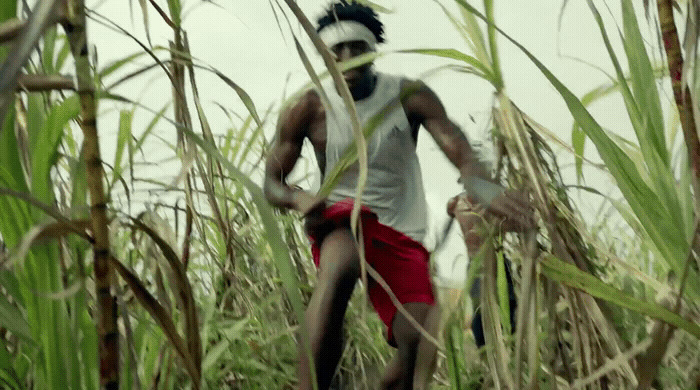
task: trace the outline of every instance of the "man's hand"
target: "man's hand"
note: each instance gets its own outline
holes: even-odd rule
[[[292,196],[293,200],[293,208],[300,213],[305,216],[312,213],[317,212],[320,207],[321,211],[325,208],[325,199],[298,188],[294,192]]]
[[[503,230],[508,232],[513,231],[525,231],[535,226],[533,208],[530,203],[528,193],[523,190],[508,189],[502,194],[494,198],[486,208],[487,214],[501,221]]]
[[[507,232],[518,231],[523,231],[534,227],[533,209],[529,202],[527,192],[520,190],[511,190],[505,190],[502,194],[495,197],[487,207],[478,203],[476,199],[472,198],[468,198],[463,194],[453,197],[448,203],[448,214],[458,219],[465,232],[473,229],[474,225],[485,219],[500,222],[503,230]]]
[[[322,198],[300,190],[294,194],[295,209],[301,213],[305,219],[304,226],[306,234],[320,239],[329,231],[332,226],[332,222],[326,219],[323,215],[326,207],[325,198]]]

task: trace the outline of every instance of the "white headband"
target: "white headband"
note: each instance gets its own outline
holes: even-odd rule
[[[319,33],[319,35],[326,45],[330,48],[339,43],[354,41],[365,41],[369,46],[370,50],[375,51],[377,41],[375,35],[363,24],[355,21],[345,20],[341,20],[324,27]]]

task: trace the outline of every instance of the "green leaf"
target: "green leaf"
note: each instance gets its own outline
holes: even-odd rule
[[[651,237],[664,256],[665,259],[678,274],[682,274],[682,263],[685,259],[689,244],[688,238],[684,235],[683,222],[686,216],[680,208],[679,197],[676,188],[676,183],[668,163],[668,157],[658,151],[658,143],[662,145],[665,153],[662,118],[654,119],[644,114],[648,109],[642,103],[653,105],[647,98],[640,102],[636,101],[626,80],[606,32],[601,16],[592,1],[588,0],[589,7],[594,15],[610,57],[616,70],[620,87],[629,116],[636,133],[650,176],[655,179],[651,182],[656,188],[654,203],[645,203],[635,204],[625,192],[618,178],[618,184],[626,198],[642,223],[649,229],[647,224],[658,225],[664,225],[661,232],[649,232]],[[641,95],[648,95],[653,87],[653,93],[657,94],[650,65],[642,71],[631,64],[632,80]],[[634,23],[636,30],[636,18],[632,23],[629,19],[635,15],[626,15],[626,24]],[[699,293],[696,281],[691,287],[695,294]],[[668,239],[675,240],[674,246],[668,247]],[[651,87],[641,79],[651,78]],[[652,127],[657,121],[661,127],[657,131]],[[654,218],[663,214],[664,221]],[[659,137],[656,133],[660,133],[660,141],[651,141]],[[634,12],[633,9],[627,8],[627,12]],[[629,25],[626,30],[635,30]],[[652,226],[651,230],[656,230],[657,226]],[[648,221],[645,217],[652,217]],[[642,56],[634,54],[637,58]],[[642,58],[636,59],[643,62]],[[610,164],[605,163],[610,169]]]
[[[489,22],[487,28],[488,37],[491,61],[491,69],[493,73],[493,80],[492,82],[497,92],[500,92],[503,88],[503,81],[500,66],[499,56],[497,46],[494,14],[493,0],[484,0],[485,15]]]
[[[29,325],[24,317],[18,308],[10,303],[4,296],[0,295],[0,327],[7,329],[16,336],[26,341],[32,341],[32,336],[29,332]]]
[[[77,159],[71,162],[71,182],[72,186],[71,201],[71,205],[74,211],[74,217],[82,218],[86,218],[90,215],[87,209],[87,186],[87,175],[84,157],[84,153],[82,153],[82,147]]]
[[[19,381],[18,376],[11,364],[13,360],[7,349],[6,343],[4,339],[0,338],[0,387],[3,388],[15,389],[20,390],[22,387]]]
[[[498,300],[500,311],[500,317],[501,323],[504,329],[504,334],[510,335],[511,333],[510,302],[509,297],[506,273],[504,256],[502,251],[500,251],[496,254],[497,258],[497,271],[496,278],[498,293]]]
[[[583,158],[585,149],[586,133],[576,124],[574,124],[571,137],[572,141],[572,146],[574,150],[575,154],[575,165],[576,169],[577,181],[580,183],[583,178],[583,173],[582,169],[583,165]]]
[[[582,165],[583,167],[583,159],[585,148],[586,135],[579,125],[574,121],[572,128],[572,144],[575,154],[575,164],[577,176],[577,181],[580,183],[583,178]],[[582,96],[581,102],[586,108],[593,102],[610,94],[619,90],[619,84],[615,80],[612,84],[608,84],[596,87]],[[563,11],[564,5],[562,8],[562,13]]]
[[[17,13],[17,4],[18,0],[4,0],[0,5],[0,22],[16,17]]]
[[[53,190],[49,174],[51,169],[55,163],[58,155],[58,149],[59,143],[63,135],[64,129],[68,122],[76,118],[80,111],[80,103],[77,93],[65,99],[62,103],[52,106],[46,121],[41,131],[41,136],[37,138],[36,144],[32,152],[32,192],[36,198],[46,203],[52,203],[53,195]]]
[[[219,71],[214,69],[214,73],[218,76],[232,88],[233,88],[243,102],[246,107],[255,120],[258,126],[262,126],[262,123],[259,117],[253,101],[245,90],[239,86],[229,78]]]
[[[217,368],[213,366],[221,357],[225,352],[229,350],[230,340],[224,339],[218,343],[213,346],[207,353],[204,358],[202,364],[202,372],[206,374],[208,370],[212,368]]]
[[[47,114],[44,105],[43,97],[39,94],[29,94],[27,97],[26,118],[27,122],[27,130],[29,134],[30,154],[36,149],[36,145],[42,136],[42,129],[43,129]]]
[[[674,173],[671,171],[669,154],[665,140],[663,115],[656,80],[657,76],[647,53],[644,40],[640,32],[632,3],[628,0],[622,0],[624,35],[624,45],[627,55],[630,72],[632,89],[636,101],[640,107],[641,121],[646,126],[638,131],[640,145],[645,145],[650,151],[646,154],[656,153],[652,156],[645,155],[651,176],[655,178],[654,183],[660,198],[670,211],[672,218],[684,222],[680,225],[693,225],[692,208],[683,208],[680,201],[681,197]],[[689,192],[690,187],[680,187],[681,191]]]
[[[10,271],[6,269],[2,269],[0,272],[0,283],[6,290],[8,294],[13,300],[17,302],[21,305],[23,305],[23,298],[20,289],[19,282],[14,274]]]
[[[115,158],[113,166],[113,174],[112,183],[115,183],[121,175],[122,169],[122,162],[121,162],[125,146],[131,137],[133,114],[133,110],[121,110],[119,120],[119,129],[116,142]]]
[[[181,15],[182,11],[181,4],[180,0],[168,0],[168,5],[172,22],[176,25],[175,26],[179,28],[181,25]]]
[[[122,67],[129,64],[135,60],[140,57],[149,54],[143,51],[140,51],[123,58],[115,61],[110,64],[97,73],[99,80],[103,79]]]
[[[656,77],[645,46],[644,40],[640,32],[634,9],[630,0],[622,0],[622,9],[624,36],[623,40],[625,51],[627,55],[632,87],[635,99],[647,124],[643,137],[658,154],[665,165],[669,165],[669,157],[664,137],[663,113],[656,83]]]
[[[548,256],[541,261],[542,271],[549,278],[574,288],[582,290],[595,297],[600,298],[620,306],[663,321],[682,329],[700,339],[700,325],[687,320],[675,313],[656,303],[644,301],[626,294],[621,290],[606,283],[592,275],[582,271],[574,265],[562,261],[552,256]]]
[[[57,30],[56,26],[51,26],[45,31],[43,42],[41,54],[42,54],[43,70],[45,74],[53,74],[56,72],[53,61],[55,45],[57,36]]]
[[[241,149],[245,144],[244,140],[253,119],[251,115],[248,115],[238,130],[231,129],[228,131],[222,147],[220,147],[221,153],[227,157],[230,152],[230,159],[233,160],[238,156]],[[235,166],[240,167],[240,163]],[[239,157],[238,161],[242,161]],[[235,138],[233,137],[235,132]]]
[[[28,188],[26,183],[19,151],[19,147],[14,129],[16,114],[13,107],[7,113],[2,129],[0,129],[0,166],[2,166],[7,176],[5,180],[13,183],[17,186],[10,187],[18,191],[28,192]]]
[[[435,49],[427,48],[425,49],[409,49],[396,51],[399,53],[415,53],[429,55],[462,61],[481,71],[481,77],[493,83],[493,75],[488,67],[474,57],[454,49]]]
[[[60,36],[62,43],[61,49],[60,49],[56,58],[55,67],[55,72],[61,72],[67,58],[70,53],[70,46],[67,40],[64,35]]]
[[[9,302],[5,296],[0,295],[0,327],[6,328],[8,330],[18,337],[19,337],[26,341],[32,341],[31,335],[29,332],[29,325],[19,309],[14,305]]]
[[[25,193],[29,192],[18,150],[18,146],[14,131],[15,111],[11,108],[5,118],[4,125],[0,133],[0,185]],[[12,248],[20,242],[21,238],[31,224],[28,206],[18,199],[6,196],[0,196],[0,209],[2,213],[0,220],[0,235],[8,247]]]

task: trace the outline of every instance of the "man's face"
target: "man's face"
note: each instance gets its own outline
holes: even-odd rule
[[[362,54],[369,52],[370,48],[367,42],[358,40],[339,43],[330,48],[337,62],[342,62],[347,61]],[[346,70],[343,74],[346,82],[351,89],[356,85],[369,70],[371,66],[371,62],[358,67]]]

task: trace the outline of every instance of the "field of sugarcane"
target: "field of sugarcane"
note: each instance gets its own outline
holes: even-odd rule
[[[148,29],[148,17],[162,19],[171,34],[165,41],[142,40],[80,0],[3,0],[0,6],[0,389],[293,389],[296,383],[297,330],[316,278],[299,215],[274,209],[266,201],[259,183],[269,141],[264,131],[276,125],[277,112],[289,99],[281,97],[276,109],[263,109],[233,78],[191,56],[181,0],[124,2]],[[437,334],[438,362],[431,389],[700,389],[700,144],[698,133],[700,86],[697,39],[700,32],[700,4],[695,0],[587,1],[614,70],[608,82],[578,97],[537,58],[498,27],[493,1],[441,0],[459,5],[456,13],[444,6],[444,23],[453,25],[465,41],[460,48],[417,48],[410,52],[449,59],[451,69],[488,81],[494,96],[490,124],[496,152],[496,174],[503,185],[529,189],[538,227],[526,233],[501,235],[497,226],[485,225],[483,246],[470,249],[471,264],[463,287],[441,292],[445,312]],[[507,93],[497,42],[517,46],[541,72],[550,87],[557,91],[574,120],[570,139],[561,139],[516,106]],[[358,287],[346,320],[346,344],[334,386],[340,389],[374,389],[392,351],[383,339],[381,326]],[[294,0],[270,1],[279,24],[270,26],[294,42],[309,73],[309,86],[330,75],[350,98],[339,71]],[[95,23],[134,39],[142,49],[103,65],[92,55],[89,25]],[[635,131],[629,140],[607,131],[589,111],[591,104],[612,94],[620,97],[627,111],[620,113]],[[228,102],[215,102],[229,123],[210,122],[197,81],[202,75],[212,76],[242,102],[243,111],[230,108]],[[505,254],[512,260],[518,299],[516,329],[511,336],[504,263],[495,260]],[[145,104],[139,94],[121,86],[148,84],[156,78],[168,80],[158,102]],[[582,192],[604,198],[593,223],[584,221],[578,203]],[[470,329],[472,309],[481,307],[487,346],[477,351]],[[310,39],[322,54],[327,68],[315,71],[299,41]],[[565,181],[556,149],[575,157],[577,178]],[[616,190],[589,187],[583,175],[591,170],[612,179]],[[623,9],[617,25],[604,24],[601,13],[610,4]],[[468,291],[477,275],[482,277],[481,302],[470,302]],[[362,147],[346,155],[347,164],[363,159]],[[329,175],[320,190],[327,191],[337,175]],[[99,151],[106,142],[114,146],[114,155]],[[602,164],[585,158],[594,149]],[[167,170],[167,179],[150,173]],[[653,43],[642,35],[652,29]],[[369,3],[383,13],[382,2]],[[554,5],[565,11],[567,0]],[[355,62],[374,60],[375,54]]]

